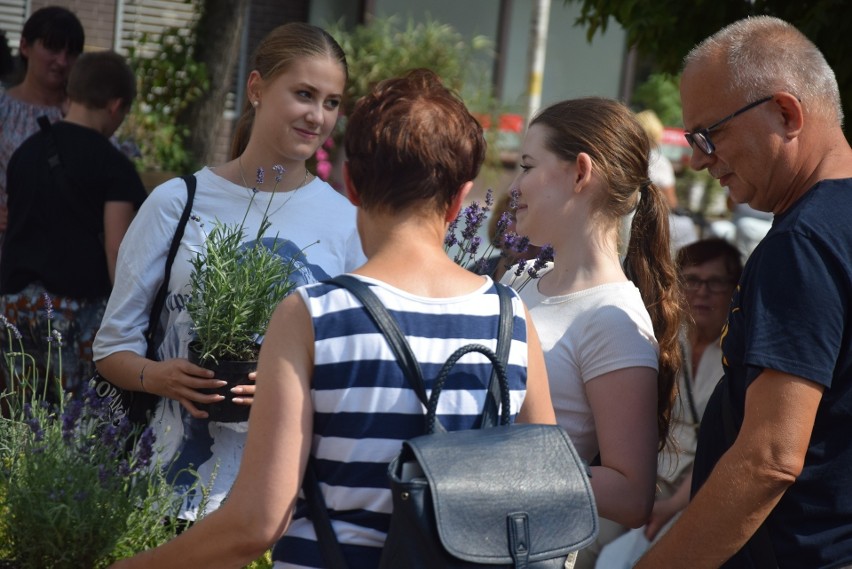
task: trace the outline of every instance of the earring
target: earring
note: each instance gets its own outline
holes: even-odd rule
[[[257,108],[259,105],[259,101],[257,100],[253,100],[252,103],[253,107]]]

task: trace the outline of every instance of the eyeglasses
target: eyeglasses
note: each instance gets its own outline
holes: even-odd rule
[[[687,132],[683,135],[691,146],[696,146],[707,155],[712,155],[715,151],[715,146],[711,140],[710,136],[710,132],[716,129],[728,121],[745,112],[759,105],[772,100],[773,96],[770,95],[749,104],[720,120],[706,128],[700,129],[694,132]]]
[[[698,292],[705,284],[709,292],[718,294],[721,293],[727,293],[731,291],[732,282],[730,279],[718,278],[702,279],[695,276],[685,276],[683,281],[685,290],[692,292]]]

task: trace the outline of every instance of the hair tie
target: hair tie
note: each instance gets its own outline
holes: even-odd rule
[[[652,184],[652,182],[650,179],[646,179],[641,183],[640,187],[640,191],[643,198],[648,195],[648,191]]]

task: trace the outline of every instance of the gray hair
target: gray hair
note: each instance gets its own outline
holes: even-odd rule
[[[798,97],[806,110],[842,125],[844,116],[837,81],[833,71],[818,48],[803,34],[792,25],[778,18],[767,16],[753,16],[734,22],[703,41],[690,51],[684,59],[684,67],[716,56],[726,62],[732,84],[728,86],[731,91],[744,94],[750,100],[756,100],[773,92],[786,91]]]

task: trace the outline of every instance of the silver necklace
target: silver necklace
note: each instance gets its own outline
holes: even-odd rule
[[[291,190],[286,192],[290,194],[284,202],[271,212],[267,212],[267,217],[271,217],[287,204],[294,196],[299,189],[307,184],[309,176],[309,171],[305,166],[305,175],[300,184]],[[258,204],[256,204],[255,195],[260,191],[255,187],[249,187],[245,177],[241,161],[241,154],[238,158],[238,165],[240,176],[244,186],[250,192],[250,203],[255,203],[258,208],[262,207]],[[270,194],[270,203],[276,192],[274,190]]]

